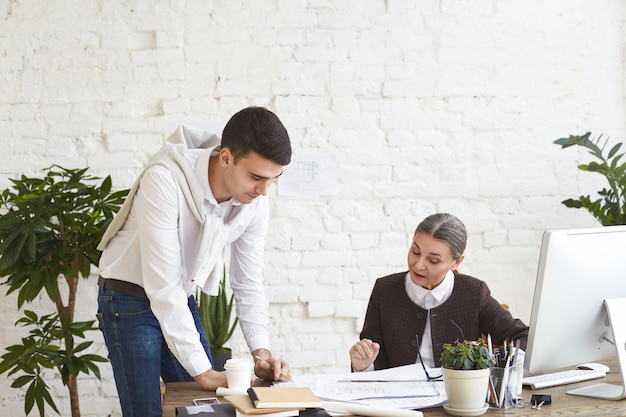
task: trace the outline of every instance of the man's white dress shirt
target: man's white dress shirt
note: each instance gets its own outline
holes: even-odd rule
[[[221,273],[224,245],[230,245],[230,264],[228,275],[235,296],[237,313],[244,336],[251,351],[261,348],[269,349],[268,302],[263,290],[262,275],[264,244],[268,226],[269,202],[268,197],[260,196],[249,204],[243,205],[233,199],[220,203],[215,200],[208,183],[209,157],[220,149],[213,142],[211,147],[198,139],[198,132],[186,126],[178,129],[187,145],[187,149],[177,149],[189,164],[185,180],[195,185],[198,191],[198,183],[204,195],[199,208],[190,203],[189,191],[180,180],[180,172],[175,173],[165,165],[155,164],[146,169],[140,179],[124,224],[108,242],[103,238],[104,249],[99,266],[102,277],[131,282],[144,288],[169,348],[190,375],[195,376],[212,367],[202,346],[187,304],[188,297],[195,293],[196,284],[212,293],[218,283],[208,277],[210,272],[206,267],[198,268],[198,264],[211,258],[208,267],[218,277]],[[224,232],[223,242],[216,238],[211,241],[211,225],[214,219]],[[192,148],[200,143],[206,148]]]

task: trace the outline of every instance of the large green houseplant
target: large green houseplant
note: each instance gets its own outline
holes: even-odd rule
[[[231,356],[231,349],[224,346],[234,333],[238,320],[236,316],[231,321],[234,304],[234,293],[228,296],[226,286],[226,270],[220,282],[218,293],[215,297],[204,293],[198,289],[196,292],[196,298],[198,301],[198,309],[201,321],[209,342],[211,354],[214,362],[213,365],[215,370],[223,370],[224,364]]]
[[[55,312],[41,315],[26,309],[16,324],[30,329],[28,335],[21,339],[21,343],[6,347],[0,361],[0,373],[17,376],[11,385],[15,388],[26,387],[24,410],[27,415],[36,404],[40,416],[44,416],[46,403],[55,411],[59,413],[45,379],[45,370],[57,370],[69,391],[72,417],[80,417],[77,377],[80,373],[91,374],[101,378],[97,362],[105,362],[107,358],[84,352],[93,342],[84,340],[86,331],[97,330],[93,321],[76,321],[74,315],[79,279],[89,277],[92,265],[97,265],[100,255],[96,247],[114,214],[118,210],[128,190],[113,192],[111,179],[108,175],[100,184],[94,183],[101,178],[86,175],[87,169],[67,169],[57,165],[44,169],[45,175],[40,178],[23,176],[11,180],[12,186],[2,191],[0,199],[0,276],[6,279],[2,284],[8,286],[7,294],[16,293],[18,310],[34,300],[47,297],[51,301]]]
[[[608,140],[601,135],[596,138],[591,138],[591,131],[581,135],[573,135],[555,140],[555,144],[560,145],[562,149],[574,146],[580,146],[587,149],[599,162],[594,161],[578,165],[579,170],[590,172],[595,172],[602,175],[608,183],[608,187],[596,192],[601,197],[592,201],[591,195],[580,196],[576,199],[567,199],[561,202],[566,206],[573,208],[585,208],[604,226],[626,224],[626,161],[620,161],[625,153],[618,153],[623,143],[618,143],[610,148],[605,156]]]

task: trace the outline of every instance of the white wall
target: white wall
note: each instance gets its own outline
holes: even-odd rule
[[[0,188],[7,188],[10,179],[22,173],[36,175],[53,163],[69,167],[90,167],[91,174],[112,175],[116,187],[128,187],[149,155],[156,151],[177,122],[223,120],[246,105],[264,105],[277,113],[287,126],[296,153],[313,150],[338,159],[338,194],[325,197],[275,197],[270,232],[267,240],[266,285],[274,328],[274,351],[291,362],[295,373],[347,371],[348,350],[357,337],[373,281],[381,275],[403,270],[411,233],[422,218],[439,210],[455,213],[465,221],[471,237],[462,270],[485,280],[499,300],[510,304],[514,313],[528,322],[541,234],[545,228],[589,226],[598,224],[587,212],[565,208],[559,201],[601,188],[601,178],[577,171],[576,164],[590,160],[580,149],[561,150],[551,141],[569,134],[604,133],[621,142],[624,137],[626,6],[622,0],[536,0],[532,1],[464,0],[297,0],[159,1],[3,0],[0,4]],[[80,381],[83,416],[120,415],[110,368],[103,366],[103,383],[89,377]],[[0,347],[18,342],[16,302],[12,295],[0,304]],[[22,415],[23,393],[10,387],[11,380],[0,375],[0,415]],[[80,320],[95,317],[95,277],[81,284]],[[63,415],[69,415],[68,393],[54,374],[50,380]],[[230,345],[242,356],[246,351],[239,333]],[[53,307],[45,300],[34,306],[48,312]],[[104,354],[101,335],[94,333],[99,353]]]

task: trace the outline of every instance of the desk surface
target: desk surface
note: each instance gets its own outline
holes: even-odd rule
[[[618,366],[614,360],[606,362],[611,368],[611,372],[603,379],[599,379],[533,391],[525,387],[522,394],[522,402],[529,403],[532,394],[548,394],[552,396],[552,404],[538,409],[533,409],[529,406],[521,408],[512,408],[504,410],[498,409],[489,409],[484,416],[507,416],[511,417],[540,416],[626,416],[626,400],[614,401],[585,398],[566,394],[566,390],[599,382],[618,383],[620,378],[616,371]],[[174,417],[176,406],[193,405],[193,399],[198,398],[215,396],[214,392],[204,391],[194,382],[167,383],[164,400],[163,417]],[[422,409],[424,416],[449,416],[441,407]]]

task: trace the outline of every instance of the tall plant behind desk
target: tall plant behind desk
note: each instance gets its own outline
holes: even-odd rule
[[[218,371],[223,371],[225,362],[232,357],[231,349],[224,346],[232,336],[238,322],[238,316],[231,322],[231,317],[234,305],[234,293],[227,297],[226,286],[226,270],[224,267],[224,274],[220,282],[218,294],[215,296],[208,295],[197,289],[196,294],[196,299],[198,302],[198,309],[201,322],[207,336],[213,361],[213,368]]]

